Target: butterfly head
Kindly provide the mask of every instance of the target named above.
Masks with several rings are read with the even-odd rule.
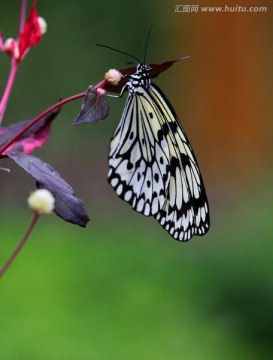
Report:
[[[145,88],[149,87],[149,85],[151,81],[148,73],[149,73],[150,70],[152,70],[150,67],[144,64],[141,63],[137,65],[136,72],[133,74],[128,76],[129,80],[130,79],[127,84],[127,88],[128,87],[130,91],[134,92],[136,88],[141,87],[145,87]]]
[[[140,63],[139,65],[138,63],[136,70],[136,74],[140,74],[139,75],[143,74],[148,76],[149,71],[153,70],[152,69],[152,68],[144,64]]]

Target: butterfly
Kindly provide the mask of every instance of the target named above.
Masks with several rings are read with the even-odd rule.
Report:
[[[129,91],[122,117],[110,143],[108,181],[114,189],[119,197],[129,203],[133,209],[147,216],[153,216],[174,239],[181,241],[189,241],[193,235],[204,235],[209,229],[210,223],[208,202],[204,185],[197,161],[189,141],[171,104],[160,88],[150,81],[149,73],[153,68],[141,63],[137,67],[135,73],[127,76],[128,80],[123,89],[122,94],[125,88]]]

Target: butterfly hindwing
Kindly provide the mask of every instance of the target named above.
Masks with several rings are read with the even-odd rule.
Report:
[[[161,90],[148,79],[146,66],[139,64],[135,74],[129,76],[130,79],[127,84],[129,91],[123,115],[111,141],[109,159],[109,168],[108,179],[118,196],[130,203],[135,210],[147,216],[153,215],[175,240],[187,241],[194,235],[203,235],[209,230],[209,212],[206,194],[200,171],[190,143],[171,105]]]
[[[150,84],[150,91],[155,103],[160,104],[161,110],[164,114],[165,122],[163,125],[169,129],[165,131],[171,159],[169,191],[164,206],[155,217],[166,230],[176,239],[182,241],[187,241],[194,235],[203,235],[209,230],[209,219],[208,204],[205,190],[201,174],[194,153],[187,137],[176,115],[174,110],[164,94],[155,84]]]

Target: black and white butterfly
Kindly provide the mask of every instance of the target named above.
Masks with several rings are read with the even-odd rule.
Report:
[[[128,90],[128,96],[120,122],[112,138],[110,146],[108,180],[120,198],[128,202],[136,211],[148,216],[153,216],[170,234],[175,240],[188,241],[194,235],[203,235],[209,230],[209,207],[203,181],[193,150],[172,106],[161,90],[149,78],[150,67],[144,64],[139,64],[134,74],[128,76],[128,81],[125,86]]]

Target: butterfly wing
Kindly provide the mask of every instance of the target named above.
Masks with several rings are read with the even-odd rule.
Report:
[[[176,115],[174,110],[164,94],[155,84],[150,84],[150,94],[153,102],[157,104],[159,108],[158,110],[162,115],[159,119],[163,116],[164,120],[161,124],[164,136],[168,144],[170,157],[170,179],[168,189],[168,193],[164,205],[155,217],[164,228],[176,239],[182,241],[187,241],[194,235],[203,235],[208,231],[210,222],[209,217],[209,211],[207,198],[203,181],[194,153],[187,137]]]
[[[161,136],[161,121],[164,121],[163,116],[160,122],[157,117],[158,110],[157,105],[152,100],[147,91],[144,87],[140,86],[135,92],[129,92],[124,111],[119,124],[112,138],[110,146],[108,180],[120,198],[130,203],[135,210],[149,216],[157,214],[159,210],[163,208],[168,192],[170,177],[170,157],[169,148],[166,137]]]
[[[130,203],[135,210],[147,216],[153,215],[158,221],[170,234],[175,240],[187,241],[194,235],[203,235],[209,230],[209,212],[206,194],[200,171],[190,143],[171,105],[161,90],[155,85],[151,83],[148,87],[140,86],[132,92],[129,92],[122,118],[112,138],[110,147],[108,180],[120,198]]]

